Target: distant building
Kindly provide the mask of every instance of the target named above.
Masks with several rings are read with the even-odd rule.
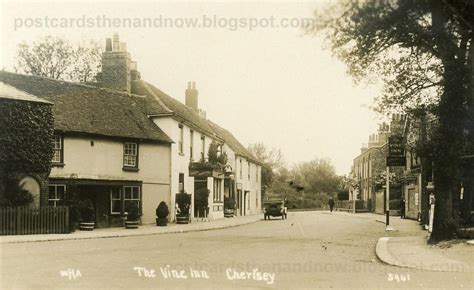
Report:
[[[415,117],[406,118],[403,132],[403,136],[405,141],[406,163],[406,167],[402,176],[403,194],[405,201],[405,216],[411,219],[418,220],[428,226],[429,220],[430,195],[433,194],[436,198],[436,185],[434,181],[433,163],[425,157],[421,158],[417,152],[421,145],[431,139],[435,130],[438,121],[434,115],[427,114],[415,118]],[[459,213],[465,224],[472,224],[474,212],[474,180],[473,176],[474,164],[474,146],[467,144],[464,152],[462,152],[459,162],[459,180],[456,181],[457,191],[453,193],[453,199],[459,206]]]
[[[423,167],[421,158],[417,154],[416,148],[419,143],[427,137],[425,120],[407,118],[405,124],[403,134],[405,142],[406,166],[402,179],[403,187],[403,194],[405,202],[405,217],[411,219],[421,219],[424,214],[428,219],[428,209],[429,203],[426,192],[426,186],[428,182],[432,182],[431,163],[428,169]]]
[[[386,162],[388,139],[392,134],[401,134],[404,126],[405,118],[403,115],[394,115],[389,125],[385,123],[380,124],[377,133],[369,136],[369,142],[361,147],[361,152],[358,156],[354,158],[350,176],[356,181],[356,188],[351,190],[352,194],[349,195],[350,201],[354,199],[358,201],[358,210],[365,210],[380,213],[384,213],[384,200],[383,196],[385,184],[381,182],[385,175],[386,169]],[[401,199],[401,186],[399,183],[393,185],[391,189],[391,199]],[[400,177],[403,171],[400,167],[392,168],[392,172]]]

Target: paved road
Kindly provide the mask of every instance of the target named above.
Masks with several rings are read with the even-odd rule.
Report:
[[[2,289],[73,288],[95,289],[174,288],[277,288],[281,289],[310,288],[414,288],[441,287],[473,289],[472,273],[437,273],[387,266],[377,260],[374,249],[377,239],[384,234],[384,225],[375,221],[372,217],[358,217],[320,212],[289,213],[287,220],[263,221],[240,227],[219,230],[177,234],[85,240],[8,244],[1,245],[1,257]]]

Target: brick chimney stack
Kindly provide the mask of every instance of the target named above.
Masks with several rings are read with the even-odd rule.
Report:
[[[188,82],[188,86],[185,92],[185,105],[192,108],[193,109],[197,112],[199,112],[198,103],[198,91],[196,88],[196,83],[194,82]]]
[[[369,136],[369,140],[368,147],[369,149],[376,146],[379,146],[379,141],[378,137],[379,138],[378,134],[372,134]]]
[[[379,126],[377,134],[377,140],[378,146],[381,146],[387,142],[390,135],[390,129],[388,124],[384,122],[385,123],[379,124]]]
[[[130,55],[126,50],[126,44],[119,41],[119,37],[117,33],[115,33],[112,38],[106,39],[106,47],[105,52],[102,53],[102,69],[101,80],[102,86],[117,90],[131,92],[132,68],[132,64]],[[136,77],[137,73],[133,75]]]

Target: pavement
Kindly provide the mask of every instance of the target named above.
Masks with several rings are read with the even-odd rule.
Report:
[[[137,236],[155,235],[160,234],[180,233],[202,231],[229,228],[253,223],[263,219],[263,215],[259,214],[257,215],[244,216],[229,218],[225,218],[211,221],[203,220],[194,220],[188,224],[182,224],[170,223],[166,226],[157,226],[153,224],[140,225],[138,229],[125,229],[124,227],[104,228],[98,228],[91,231],[82,231],[78,230],[69,234],[54,234],[24,235],[0,236],[0,244],[13,243],[38,242],[91,239],[104,238],[111,238]]]
[[[445,242],[435,245],[428,244],[429,232],[422,229],[419,222],[397,217],[391,217],[390,225],[395,231],[386,231],[385,236],[380,238],[376,245],[376,256],[383,262],[390,265],[421,270],[440,272],[470,272],[474,271],[474,249],[472,246],[473,241],[459,240]],[[384,222],[384,216],[380,216],[378,222]]]

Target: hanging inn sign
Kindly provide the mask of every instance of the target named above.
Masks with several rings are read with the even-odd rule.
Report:
[[[406,160],[403,140],[402,136],[393,135],[395,136],[390,136],[388,142],[388,154],[386,158],[386,165],[389,166],[405,166],[406,164]]]

